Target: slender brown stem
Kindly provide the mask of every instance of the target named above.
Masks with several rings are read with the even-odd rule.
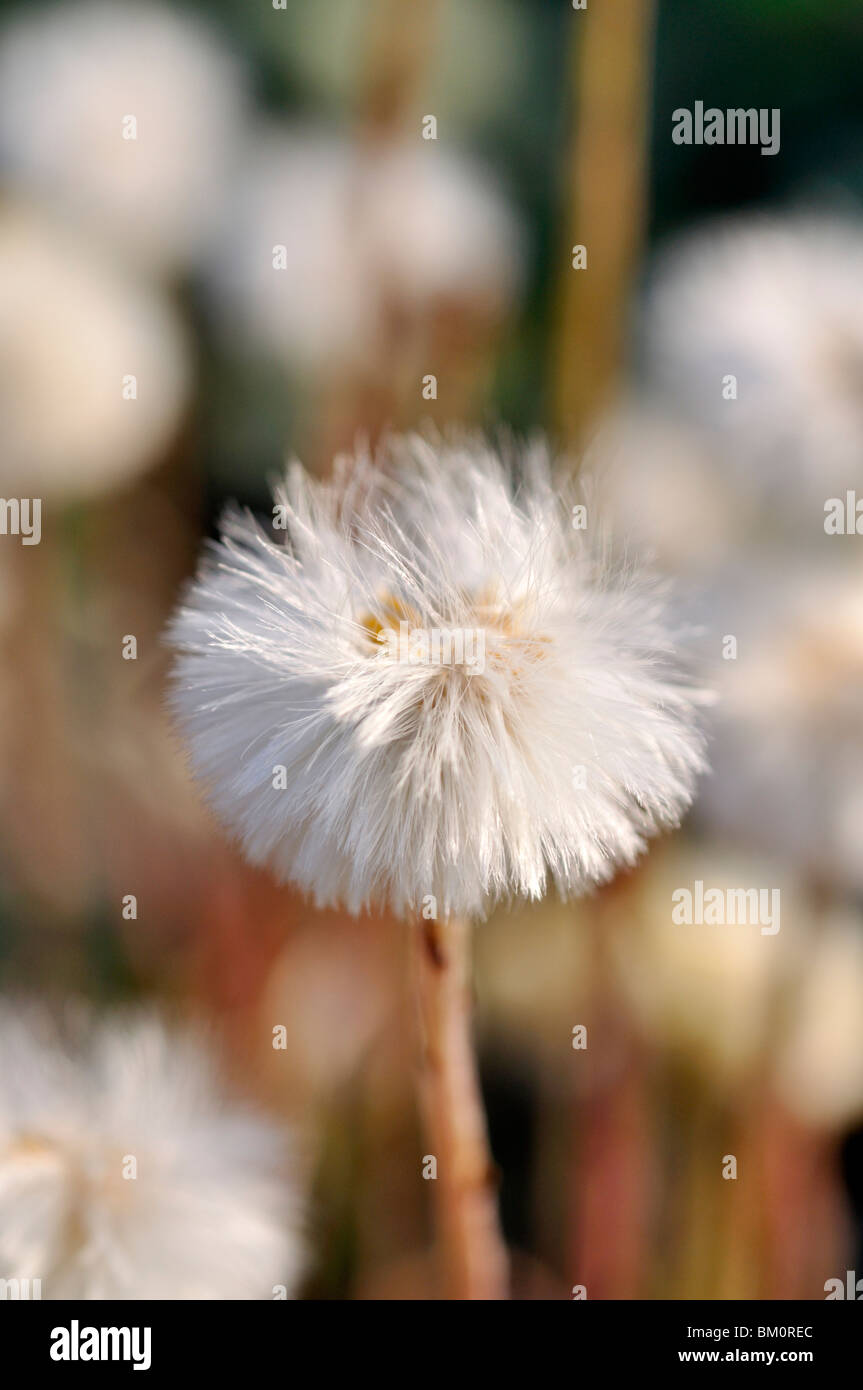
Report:
[[[377,0],[369,11],[368,45],[358,118],[359,134],[370,139],[385,142],[402,137],[409,132],[417,137],[426,99],[425,83],[430,69],[434,63],[441,9],[438,0],[424,0],[419,4],[411,4],[401,0]]]
[[[625,338],[626,312],[644,232],[647,195],[647,137],[653,52],[654,0],[606,0],[572,16],[571,97],[569,150],[565,173],[569,203],[557,301],[558,318],[553,378],[555,422],[568,446],[582,445],[614,388],[620,370]],[[576,244],[587,248],[587,268],[571,269],[570,250]]]
[[[496,1194],[496,1175],[490,1151],[472,1038],[471,1019],[470,924],[454,917],[446,921],[422,921],[410,930],[422,1033],[422,1099],[428,1145],[437,1167],[434,1190],[445,1297],[461,1300],[488,1300],[508,1298],[508,1259],[500,1228]]]

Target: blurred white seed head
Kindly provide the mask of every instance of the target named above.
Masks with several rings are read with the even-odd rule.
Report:
[[[221,328],[299,372],[365,361],[385,342],[391,317],[410,315],[412,322],[452,305],[494,320],[510,306],[521,279],[521,238],[511,210],[489,175],[461,157],[418,140],[409,145],[361,148],[324,130],[270,127],[254,132],[206,280]]]
[[[843,890],[858,894],[863,888],[863,863],[860,852],[863,816],[863,577],[842,565],[745,564],[741,556],[729,585],[713,587],[713,645],[718,653],[723,633],[734,634],[739,648],[736,660],[716,662],[717,707],[711,731],[713,776],[705,782],[697,814],[713,831],[785,856]]]
[[[159,290],[141,284],[97,258],[61,223],[46,221],[12,204],[0,213],[0,421],[0,481],[4,493],[74,499],[122,486],[156,457],[177,429],[191,375],[186,336],[178,316]]]
[[[863,440],[863,225],[853,220],[801,214],[730,220],[686,234],[661,255],[645,307],[644,348],[649,377],[666,401],[718,446],[718,463],[733,477],[742,497],[760,505],[762,514],[821,530],[824,500],[856,485]],[[737,399],[725,398],[722,384],[729,374],[736,378]]]
[[[411,436],[389,439],[376,462],[363,455],[340,461],[334,483],[315,482],[294,464],[278,494],[288,522],[287,544],[246,516],[231,513],[170,631],[178,650],[172,699],[197,774],[206,784],[219,817],[238,835],[249,858],[328,903],[343,902],[353,911],[384,901],[401,915],[420,909],[477,914],[502,895],[541,896],[550,878],[564,896],[610,877],[618,864],[632,862],[658,827],[676,824],[691,799],[703,752],[693,713],[698,696],[678,668],[678,654],[656,583],[632,569],[615,573],[601,560],[585,531],[573,529],[568,499],[556,490],[546,452],[539,444],[521,453],[521,484],[499,452],[478,438],[443,440]],[[401,635],[470,633],[485,662],[405,660]]]
[[[655,858],[637,881],[620,923],[608,936],[611,963],[623,997],[649,1036],[680,1062],[721,1088],[742,1081],[758,1063],[776,1029],[777,1011],[788,994],[811,941],[811,906],[801,886],[783,863],[765,857],[715,848],[695,851],[676,847]],[[683,888],[691,893],[699,879],[706,890],[778,889],[781,927],[775,934],[764,934],[757,922],[674,921],[674,893]]]
[[[285,1080],[284,1051],[273,1048],[274,1077],[282,1089],[304,1106],[314,1105],[352,1078],[364,1065],[371,1046],[380,1037],[390,1019],[394,991],[392,942],[374,923],[358,931],[356,922],[342,914],[316,914],[303,926],[295,927],[269,974],[259,1013],[265,1031],[277,1020],[286,1030],[284,1045],[290,1056],[290,1077]]]
[[[601,421],[585,453],[582,469],[595,499],[614,532],[668,574],[700,575],[719,564],[738,543],[742,521],[738,496],[715,464],[700,432],[648,399],[634,394],[617,402]]]
[[[123,253],[163,271],[180,269],[205,241],[229,180],[244,115],[244,85],[235,62],[206,24],[156,4],[119,5],[100,0],[76,0],[66,4],[41,7],[8,21],[0,35],[0,161],[8,181],[62,213],[81,221],[91,234]]]
[[[835,913],[825,922],[808,955],[806,970],[793,1006],[790,1034],[784,1047],[778,1052],[774,1078],[779,1092],[789,1108],[807,1123],[839,1129],[858,1121],[863,1113],[863,921],[851,913]]]
[[[294,1290],[301,1265],[298,1208],[286,1164],[285,1139],[275,1125],[223,1095],[205,1042],[189,1033],[168,1031],[155,1019],[142,1015],[94,1025],[79,1016],[62,1038],[45,1012],[5,1002],[0,1008],[0,1277],[41,1279],[43,1299],[272,1299],[276,1284]]]

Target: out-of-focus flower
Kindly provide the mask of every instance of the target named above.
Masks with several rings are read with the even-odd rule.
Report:
[[[442,300],[467,301],[492,314],[499,313],[511,302],[520,279],[520,239],[513,213],[493,181],[479,166],[432,144],[418,149],[412,143],[381,151],[371,167],[368,194],[370,237],[380,276],[388,277],[397,302],[418,307]]]
[[[837,1129],[855,1122],[863,1115],[863,921],[850,914],[836,914],[826,921],[809,954],[800,990],[793,1007],[791,1032],[785,1047],[779,1050],[775,1072],[776,1086],[787,1106],[805,1122]]]
[[[186,338],[177,315],[160,292],[127,277],[94,256],[63,224],[46,222],[14,205],[0,213],[0,474],[4,492],[72,499],[121,486],[157,456],[177,427],[189,385],[190,367]]]
[[[286,1027],[286,1049],[268,1049],[272,1073],[279,1076],[281,1088],[308,1104],[326,1099],[363,1066],[368,1050],[374,1046],[386,1024],[391,1022],[392,999],[396,994],[397,959],[380,919],[371,918],[361,924],[343,915],[333,916],[316,913],[311,924],[294,928],[270,975],[259,1011],[265,1036],[275,1024]],[[289,1058],[289,1078],[284,1078],[284,1059]]]
[[[0,38],[0,167],[6,180],[84,224],[90,234],[150,266],[171,271],[183,266],[207,238],[231,170],[244,114],[243,84],[234,60],[205,24],[155,4],[113,5],[100,0],[41,8],[8,21]]]
[[[717,653],[725,634],[737,641],[737,659],[717,662],[718,701],[711,741],[712,777],[705,783],[698,816],[722,834],[785,855],[801,867],[850,891],[863,890],[863,860],[859,851],[863,834],[863,578],[853,571],[831,567],[766,565],[737,574],[730,594],[714,593]]]
[[[538,444],[518,458],[523,482],[514,483],[513,465],[482,440],[409,437],[388,439],[377,461],[341,459],[334,483],[315,483],[295,464],[277,498],[288,531],[281,546],[248,518],[232,514],[171,629],[177,662],[172,703],[189,743],[194,771],[209,787],[217,814],[239,835],[248,856],[327,903],[344,902],[353,912],[374,901],[388,902],[399,915],[418,910],[430,895],[439,913],[479,914],[500,895],[541,896],[550,878],[564,895],[610,877],[617,864],[632,862],[659,827],[677,823],[690,801],[703,753],[693,714],[698,695],[682,674],[656,583],[632,569],[614,574],[597,556],[555,486],[545,450]]]
[[[510,305],[520,281],[520,237],[512,213],[494,183],[477,166],[430,143],[360,148],[320,130],[261,130],[251,142],[207,280],[223,327],[301,373],[335,364],[362,363],[387,344],[391,316],[421,319],[445,307],[496,319]]]
[[[644,346],[649,376],[675,410],[703,430],[739,487],[741,507],[756,506],[763,523],[777,527],[793,521],[815,532],[822,530],[824,501],[853,487],[859,478],[863,430],[863,230],[855,221],[799,215],[733,220],[692,233],[667,249],[659,264],[647,303]],[[736,378],[736,399],[728,379]]]
[[[792,986],[811,935],[811,907],[804,891],[784,866],[768,859],[714,850],[675,849],[654,858],[638,880],[617,925],[607,933],[616,979],[626,1000],[651,1037],[684,1064],[722,1086],[740,1081],[759,1061],[775,1029],[778,1008]],[[675,920],[678,889],[695,894],[698,881],[708,890],[779,890],[779,929],[773,934],[762,932],[763,923],[748,921],[696,921],[695,896],[691,922]]]
[[[666,574],[691,574],[707,572],[725,559],[738,545],[741,519],[734,490],[716,468],[702,436],[695,429],[646,400],[634,397],[620,401],[601,422],[581,464],[586,483],[614,535],[652,559]]]
[[[222,1095],[207,1049],[190,1033],[172,1033],[145,1015],[91,1027],[76,1019],[71,1038],[61,1038],[43,1013],[7,1003],[0,1010],[0,1266],[4,1277],[42,1279],[42,1298],[115,1299],[271,1299],[278,1284],[294,1290],[301,1263],[297,1202],[287,1181],[284,1138],[275,1125]]]

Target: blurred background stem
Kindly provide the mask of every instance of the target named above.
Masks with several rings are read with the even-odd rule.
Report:
[[[425,83],[434,57],[440,14],[439,0],[376,0],[370,11],[355,125],[358,145],[351,237],[362,241],[370,214],[364,178],[368,165],[412,139],[422,146],[422,123]],[[352,448],[360,437],[374,441],[399,416],[398,394],[391,365],[405,348],[399,338],[407,310],[396,304],[388,315],[393,341],[369,343],[363,361],[331,373],[319,405],[317,431],[306,451],[318,472],[328,472],[334,455]],[[385,288],[381,274],[375,287],[379,300],[384,300]]]
[[[411,133],[419,140],[425,79],[433,56],[437,37],[440,0],[378,0],[372,9],[359,121],[360,133],[370,138],[386,142]]]
[[[570,131],[564,172],[566,244],[562,248],[556,301],[557,323],[552,380],[554,422],[565,445],[578,447],[611,393],[622,365],[627,309],[644,235],[647,198],[647,155],[654,30],[654,0],[604,0],[573,16],[570,67]],[[586,247],[586,269],[573,269],[573,246]]]

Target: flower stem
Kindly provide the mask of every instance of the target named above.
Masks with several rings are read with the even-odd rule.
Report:
[[[556,302],[558,315],[553,383],[556,424],[569,447],[583,447],[617,383],[624,351],[627,307],[641,249],[647,206],[647,154],[655,14],[654,0],[606,0],[571,18],[572,50],[570,73],[570,145],[565,172],[570,201]],[[569,255],[576,244],[587,247],[588,269],[574,269]]]
[[[491,1156],[472,1039],[471,1018],[470,924],[455,917],[445,921],[421,920],[411,931],[423,1047],[421,1093],[428,1145],[438,1166],[434,1183],[438,1237],[446,1298],[462,1300],[490,1300],[508,1298],[508,1259],[499,1223],[494,1165]]]

